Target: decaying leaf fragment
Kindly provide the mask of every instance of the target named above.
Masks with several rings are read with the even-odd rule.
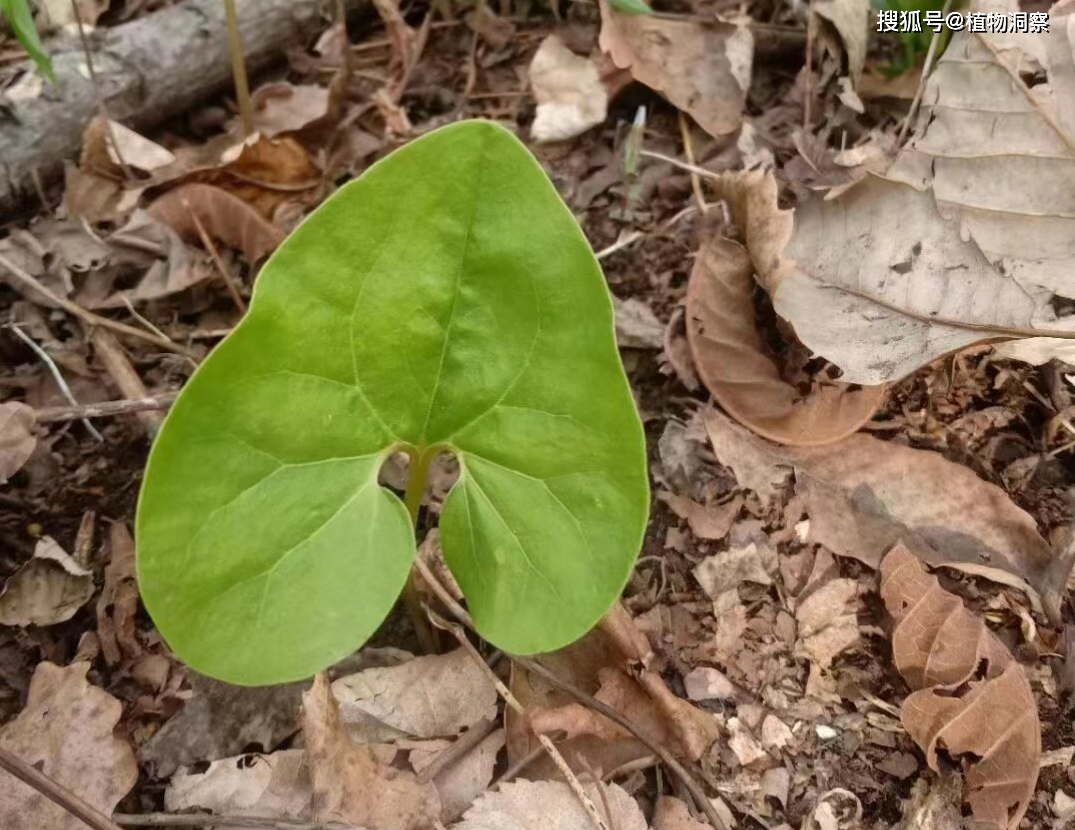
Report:
[[[1041,731],[1035,699],[1022,668],[976,615],[966,609],[959,598],[945,591],[902,543],[887,555],[881,565],[881,593],[886,607],[897,623],[892,635],[893,659],[913,692],[903,704],[900,717],[906,730],[925,752],[930,768],[939,770],[938,752],[944,751],[953,759],[962,761],[965,775],[964,799],[970,805],[976,825],[983,828],[1015,829],[1025,812],[1036,786],[1041,750]]]
[[[722,22],[707,24],[616,12],[603,0],[601,4],[602,23],[599,44],[618,68],[628,69],[636,80],[663,94],[675,105],[691,115],[701,127],[713,136],[725,135],[739,129],[751,76],[753,56],[753,38],[748,26]]]
[[[0,624],[16,626],[46,626],[69,620],[90,599],[94,591],[93,573],[80,565],[49,536],[38,540],[32,558],[8,579],[0,595]]]
[[[753,298],[754,266],[745,248],[734,242],[713,235],[701,247],[692,270],[687,295],[687,333],[697,372],[720,405],[739,421],[770,440],[793,445],[817,445],[836,441],[858,430],[875,412],[885,398],[885,386],[854,388],[842,383],[817,387],[805,396],[783,379],[758,330]]]
[[[150,215],[169,226],[187,242],[196,244],[200,242],[199,224],[206,234],[231,248],[241,251],[249,263],[254,263],[273,251],[285,235],[265,219],[249,204],[225,190],[206,184],[187,184],[170,191],[155,201],[147,210]]]
[[[313,814],[317,820],[350,822],[386,830],[419,830],[440,816],[441,809],[439,797],[433,783],[422,783],[411,773],[381,764],[368,746],[353,742],[341,722],[339,708],[323,672],[315,678],[314,685],[303,697],[303,728],[313,792]]]
[[[22,467],[30,457],[36,445],[36,440],[31,431],[36,420],[33,408],[17,402],[0,403],[0,484],[4,483]]]
[[[705,413],[705,425],[718,460],[731,467],[742,485],[769,499],[776,490],[774,484],[794,474],[797,492],[803,496],[810,519],[808,540],[877,568],[886,552],[900,539],[928,564],[968,563],[999,568],[1027,580],[1040,594],[1043,607],[1052,619],[1059,619],[1059,606],[1072,563],[1056,553],[1039,533],[1034,518],[1016,505],[1001,488],[981,479],[966,467],[950,462],[938,453],[906,447],[860,433],[823,447],[781,447],[756,436],[712,408]]]
[[[44,661],[37,667],[31,681],[26,708],[0,731],[0,745],[75,793],[107,816],[134,785],[138,776],[137,764],[130,746],[112,734],[123,712],[120,702],[104,691],[90,684],[86,677],[91,664],[82,662],[63,668]],[[30,827],[29,816],[34,830],[86,830],[81,820],[6,772],[0,772],[0,828]]]

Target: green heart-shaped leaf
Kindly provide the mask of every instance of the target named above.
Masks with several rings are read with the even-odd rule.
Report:
[[[649,511],[643,433],[616,350],[610,297],[588,243],[534,158],[510,133],[488,122],[467,122],[442,129],[402,148],[339,191],[294,232],[263,269],[248,316],[195,373],[176,402],[151,453],[138,511],[138,569],[145,604],[170,645],[196,670],[242,685],[281,682],[309,676],[359,647],[386,617],[405,582],[414,557],[414,534],[403,502],[376,482],[380,465],[393,451],[451,452],[462,471],[444,505],[440,521],[444,553],[483,637],[505,650],[522,654],[555,649],[583,635],[617,598],[635,561]]]

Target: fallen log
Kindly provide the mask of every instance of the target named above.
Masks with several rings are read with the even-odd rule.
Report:
[[[181,113],[232,83],[223,0],[186,0],[181,3],[111,29],[99,28],[90,35],[90,47],[98,82],[110,117],[140,131]],[[84,128],[97,112],[96,98],[86,70],[86,60],[78,39],[65,37],[48,41],[57,80],[55,87],[43,79],[40,95],[6,102],[0,94],[0,219],[16,212],[35,192],[34,173],[45,183],[56,180],[62,172],[62,162],[78,153]],[[285,48],[308,40],[324,27],[333,4],[320,0],[237,0],[239,23],[249,71],[255,72],[281,57]],[[364,4],[364,0],[344,0],[349,13]]]

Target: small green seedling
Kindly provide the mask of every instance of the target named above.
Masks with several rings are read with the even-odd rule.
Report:
[[[0,13],[7,21],[16,38],[31,58],[50,80],[56,82],[50,58],[43,45],[34,24],[32,13],[28,4],[27,0],[0,0]]]
[[[196,670],[232,683],[258,685],[305,678],[359,648],[385,618],[408,578],[415,552],[414,518],[431,459],[444,452],[457,458],[461,475],[442,506],[441,546],[482,636],[506,651],[525,654],[556,649],[579,638],[605,613],[625,585],[642,542],[649,501],[643,432],[617,351],[609,293],[587,241],[533,156],[509,132],[489,122],[472,121],[446,127],[403,147],[340,190],[295,231],[264,267],[247,317],[201,366],[178,398],[150,454],[137,516],[138,574],[145,605],[171,647]],[[377,482],[383,461],[399,450],[411,455],[407,504]]]

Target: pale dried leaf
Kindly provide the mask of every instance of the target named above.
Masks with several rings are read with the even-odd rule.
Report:
[[[842,41],[847,54],[849,73],[854,84],[858,84],[865,62],[871,6],[869,0],[812,0],[810,8],[834,26]]]
[[[611,9],[606,0],[601,0],[602,25],[599,40],[600,48],[608,54],[617,68],[629,70],[636,80],[663,94],[676,106],[688,113],[706,131],[716,137],[734,132],[740,126],[751,75],[753,56],[753,39],[748,26],[722,22],[704,24],[686,20],[671,20],[654,16],[622,14]]]
[[[694,570],[695,577],[708,596],[714,599],[728,591],[733,590],[743,581],[748,581],[766,585],[772,584],[772,576],[777,570],[777,559],[775,551],[765,542],[751,543],[745,546],[732,548],[704,559]]]
[[[519,780],[505,784],[499,790],[482,796],[464,816],[463,821],[455,826],[455,830],[593,830],[593,822],[576,795],[566,783]],[[617,830],[647,830],[647,823],[635,800],[616,784],[601,784],[612,814],[608,823]],[[601,797],[592,783],[583,787],[600,812],[603,808]]]
[[[181,811],[197,808],[209,810],[220,815],[245,816],[271,816],[275,818],[306,819],[311,817],[312,789],[304,750],[286,750],[267,755],[244,755],[215,761],[204,772],[173,775],[165,791],[165,808],[169,811]]]
[[[537,106],[530,134],[537,143],[562,141],[579,135],[604,121],[607,114],[608,94],[603,84],[598,68],[593,61],[570,51],[556,35],[549,35],[541,43],[530,64],[529,77]]]
[[[462,648],[446,654],[417,657],[399,666],[371,669],[336,680],[332,685],[333,693],[339,702],[341,718],[352,737],[364,743],[389,741],[404,736],[424,738],[451,737],[484,719],[494,719],[496,712],[497,692],[487,675]]]
[[[441,806],[437,791],[431,783],[423,784],[411,773],[381,763],[368,746],[355,743],[348,735],[326,676],[322,673],[315,678],[313,687],[303,695],[303,730],[313,791],[313,814],[318,821],[337,821],[365,824],[385,830],[418,830],[440,816]]]
[[[758,329],[753,298],[754,266],[746,250],[737,243],[712,235],[701,247],[692,270],[687,295],[687,333],[697,372],[716,400],[732,416],[761,435],[781,443],[797,445],[815,445],[833,442],[859,429],[885,400],[885,386],[853,389],[844,384],[820,385],[804,397],[795,387],[783,380],[773,357]]]
[[[30,407],[18,402],[0,403],[0,484],[4,484],[25,464],[32,454],[36,444],[32,431],[36,418],[34,410]]]
[[[127,742],[113,735],[122,714],[121,703],[104,691],[91,685],[86,678],[90,663],[76,663],[64,668],[43,661],[36,669],[30,684],[26,707],[15,719],[0,729],[0,745],[68,789],[106,815],[111,815],[116,806],[137,782],[138,770],[134,755]],[[80,820],[33,788],[5,772],[0,772],[0,828],[26,828],[28,817],[32,817],[34,830],[86,830]]]
[[[741,496],[737,495],[727,502],[719,505],[702,505],[686,497],[662,491],[657,496],[667,504],[677,516],[687,520],[692,532],[696,538],[711,541],[723,539],[727,534],[742,508],[743,500]]]
[[[613,301],[615,313],[615,326],[617,343],[620,348],[661,349],[663,345],[665,327],[646,303],[635,298],[622,300],[614,296]]]
[[[46,626],[69,620],[92,597],[94,590],[93,572],[82,567],[50,537],[46,536],[38,540],[32,558],[7,580],[0,596],[0,624],[24,627],[29,625]]]
[[[153,172],[175,162],[176,157],[172,152],[119,123],[112,120],[109,124],[110,133],[107,148],[109,155],[117,170],[121,171],[120,160],[130,167],[149,173]],[[113,136],[115,140],[115,145],[110,141]]]
[[[706,412],[706,424],[718,459],[724,464],[735,458],[734,470],[749,469],[749,475],[763,483],[793,469],[810,518],[808,539],[838,554],[853,557],[876,568],[885,554],[900,538],[930,565],[960,562],[991,565],[1024,578],[1039,591],[1048,614],[1057,615],[1067,576],[1067,567],[1039,534],[1033,518],[1013,503],[1003,490],[934,452],[915,449],[862,434],[853,435],[836,444],[813,448],[783,447],[764,441],[713,409]]]
[[[233,756],[254,745],[260,746],[266,752],[272,751],[287,737],[296,731],[302,693],[307,684],[300,683],[263,687],[238,687],[192,673],[191,678],[194,694],[179,713],[166,722],[140,750],[141,761],[152,763],[157,777],[162,778],[172,774],[178,767]]]
[[[432,780],[439,795],[442,806],[442,819],[446,824],[461,815],[470,804],[488,788],[493,777],[498,754],[505,744],[505,734],[503,730],[497,729],[460,760],[450,765]]]
[[[712,700],[735,700],[739,695],[739,691],[726,675],[714,668],[708,667],[696,667],[683,677],[684,688],[688,698],[695,701]]]
[[[1041,731],[1035,699],[1023,669],[976,615],[966,609],[961,600],[943,589],[905,546],[897,545],[881,563],[881,595],[896,624],[892,637],[894,663],[914,691],[903,704],[900,721],[923,750],[932,769],[939,770],[938,748],[953,758],[963,757],[965,773],[964,799],[969,803],[977,826],[1014,830],[1024,815],[1036,785],[1041,753]]]
[[[188,184],[170,191],[155,201],[148,209],[150,215],[169,226],[188,243],[199,244],[201,239],[197,226],[198,221],[209,236],[229,247],[241,251],[249,263],[254,263],[273,251],[285,235],[268,222],[249,204],[228,192],[216,187],[200,184]]]

